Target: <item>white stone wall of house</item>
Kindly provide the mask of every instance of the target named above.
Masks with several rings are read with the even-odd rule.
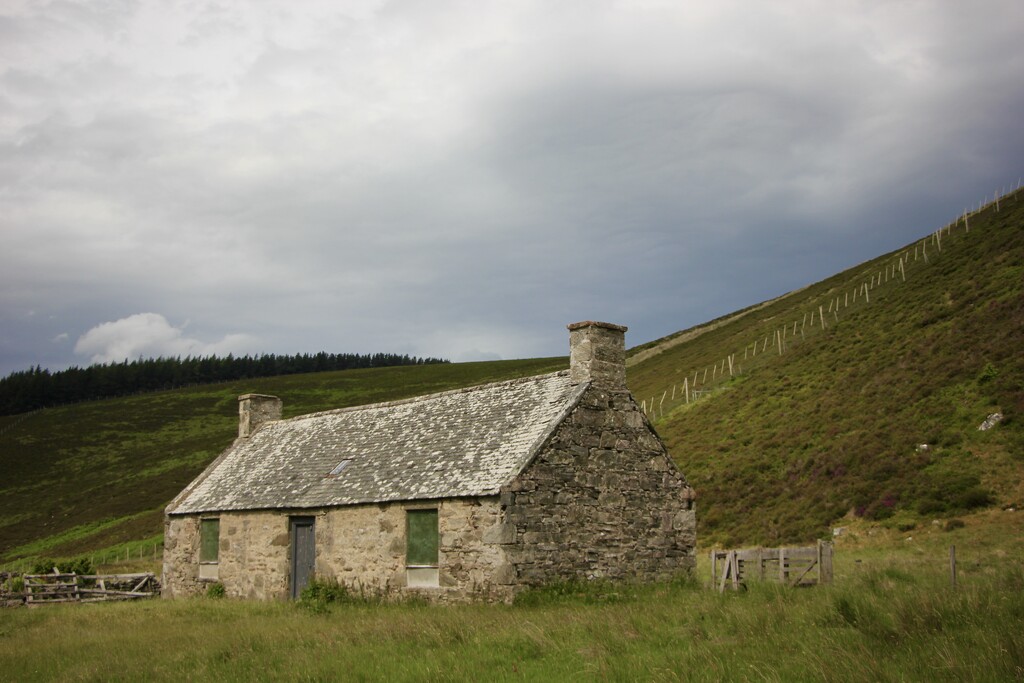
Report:
[[[327,513],[323,531],[317,530],[317,576],[332,577],[356,590],[398,597],[412,595],[439,602],[459,602],[471,599],[502,599],[510,592],[499,581],[507,570],[503,546],[491,540],[500,521],[500,510],[497,497],[438,500],[336,508]],[[437,508],[439,538],[438,587],[408,587],[406,579],[406,509]]]
[[[474,599],[507,600],[511,598],[500,507],[496,497],[349,506],[317,511],[250,511],[203,515],[220,519],[220,542],[216,578],[200,579],[199,544],[200,515],[170,516],[165,526],[164,596],[175,597],[202,594],[212,581],[223,583],[227,596],[251,599],[286,599],[290,594],[290,549],[289,518],[293,515],[315,516],[315,576],[325,579],[333,578],[357,592],[395,597],[413,595],[436,602],[460,602]],[[438,584],[435,588],[406,586],[406,509],[437,508],[439,537]]]
[[[163,597],[175,597],[196,594],[202,589],[198,577],[199,518],[195,516],[181,517],[166,516],[164,526],[164,540],[161,593]]]
[[[289,514],[273,511],[245,511],[205,515],[170,516],[165,526],[164,573],[163,595],[170,597],[203,594],[210,583],[218,582],[224,585],[227,595],[234,597],[264,599],[288,596],[289,581]],[[220,519],[219,555],[215,570],[207,572],[207,578],[201,578],[199,551],[200,537],[199,529],[201,517]]]

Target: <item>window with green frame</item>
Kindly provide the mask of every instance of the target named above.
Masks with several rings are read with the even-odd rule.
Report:
[[[407,542],[406,565],[411,568],[438,568],[439,550],[438,510],[434,509],[407,510]]]
[[[200,552],[199,557],[200,563],[217,563],[219,560],[219,518],[211,518],[209,519],[202,519],[200,523]]]

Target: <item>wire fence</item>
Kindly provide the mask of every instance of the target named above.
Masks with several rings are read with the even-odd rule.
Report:
[[[44,560],[61,566],[70,565],[86,560],[92,568],[131,566],[162,561],[163,549],[163,537],[154,540],[129,542],[121,545],[67,557],[59,556],[51,557],[44,551],[35,556],[6,562],[0,568],[0,572],[17,573],[29,573],[35,570]],[[53,567],[46,567],[45,572],[52,571]]]
[[[803,310],[802,316],[772,327],[737,350],[710,364],[683,373],[683,381],[665,387],[661,393],[641,400],[641,410],[653,421],[662,418],[677,407],[709,397],[718,391],[727,389],[729,380],[739,375],[747,373],[838,325],[845,316],[881,300],[886,291],[906,283],[909,273],[928,265],[950,245],[942,241],[961,229],[966,236],[970,231],[970,220],[985,210],[1000,211],[1000,203],[1016,202],[1022,183],[1020,177],[1015,187],[995,191],[991,199],[985,197],[975,206],[965,209],[948,224],[907,246],[875,270],[865,270],[855,282],[830,290],[827,298],[818,298]]]

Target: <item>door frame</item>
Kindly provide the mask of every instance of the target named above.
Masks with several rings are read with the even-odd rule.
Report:
[[[315,516],[290,516],[289,521],[290,555],[289,590],[291,599],[298,599],[309,580],[313,578],[315,570]],[[305,583],[300,586],[297,580],[299,576],[299,529],[309,527],[309,552],[312,560],[309,564],[309,572]]]

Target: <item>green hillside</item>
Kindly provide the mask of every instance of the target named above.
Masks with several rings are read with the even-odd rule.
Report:
[[[628,379],[697,492],[700,545],[793,542],[823,536],[844,518],[861,518],[902,528],[992,505],[1011,506],[1024,500],[1024,204],[1017,194],[976,214],[918,242],[793,293],[631,350]],[[159,539],[164,505],[235,437],[238,395],[250,391],[282,396],[287,417],[319,410],[389,400],[565,368],[566,358],[532,360],[385,368],[280,377],[214,385],[55,408],[0,419],[0,563],[41,556],[68,557],[140,539]],[[995,428],[983,432],[976,428],[995,411],[1006,416]]]
[[[688,340],[673,346],[671,338],[647,345],[646,359],[630,367],[630,387],[654,414],[654,422],[698,493],[698,520],[701,543],[774,543],[822,537],[841,517],[861,517],[906,526],[992,504],[1015,506],[1024,501],[1024,208],[1018,195],[1002,199],[998,213],[993,205],[920,241],[794,293],[710,325],[677,335]],[[1006,417],[994,429],[978,431],[985,417],[999,411]]]

